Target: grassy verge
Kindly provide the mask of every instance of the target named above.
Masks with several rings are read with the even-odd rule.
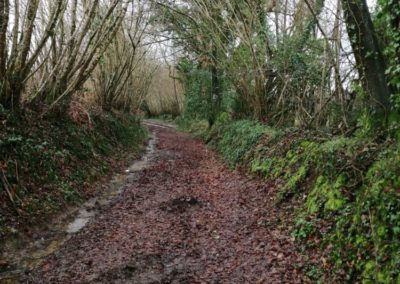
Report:
[[[146,138],[146,132],[134,117],[118,114],[94,114],[79,123],[67,117],[61,119],[40,119],[35,116],[18,118],[0,110],[0,186],[0,239],[17,233],[21,229],[32,224],[45,221],[49,214],[62,210],[66,205],[80,202],[90,196],[94,194],[93,184],[103,178],[107,174],[117,169],[120,161],[125,160],[134,153],[138,153]]]
[[[269,128],[257,122],[248,120],[230,121],[227,115],[222,115],[212,129],[208,129],[206,122],[182,123],[181,128],[203,138],[220,153],[224,160],[231,166],[239,165],[269,181],[278,180],[281,185],[275,201],[277,206],[296,198],[300,201],[300,206],[295,211],[296,218],[292,235],[302,248],[319,251],[319,266],[310,266],[305,270],[311,280],[316,282],[337,281],[372,283],[400,283],[400,146],[394,139],[356,135],[351,137],[333,136],[318,132],[294,129],[278,130]]]

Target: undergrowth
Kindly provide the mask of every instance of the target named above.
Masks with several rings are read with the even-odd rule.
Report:
[[[60,119],[40,119],[35,116],[29,117],[15,117],[4,111],[0,114],[1,125],[0,132],[0,238],[17,232],[21,224],[33,224],[45,219],[49,214],[62,208],[67,204],[75,203],[80,201],[90,194],[90,185],[112,169],[116,164],[117,156],[128,150],[137,153],[147,134],[134,117],[120,114],[92,114],[90,119],[84,123],[79,124],[67,117]]]
[[[317,248],[329,260],[318,268],[314,267],[306,273],[312,280],[327,281],[340,281],[370,283],[400,283],[400,145],[393,139],[355,133],[352,137],[333,136],[320,132],[294,129],[274,130],[254,121],[247,120],[231,121],[227,114],[222,114],[215,125],[210,129],[197,125],[206,125],[205,122],[186,123],[183,128],[189,131],[195,131],[197,136],[202,137],[214,148],[220,152],[223,158],[230,166],[241,165],[251,172],[269,180],[279,179],[283,184],[276,199],[277,206],[295,196],[303,200],[301,208],[296,211],[297,219],[294,225],[293,235],[298,242],[308,248]],[[324,273],[314,273],[322,269]]]

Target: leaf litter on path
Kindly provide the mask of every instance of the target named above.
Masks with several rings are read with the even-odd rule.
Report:
[[[215,153],[211,151],[200,141],[178,132],[171,128],[149,125],[157,137],[156,151],[151,166],[138,172],[134,181],[124,186],[124,190],[108,204],[90,221],[88,225],[72,237],[57,251],[48,257],[40,267],[26,275],[25,280],[35,283],[297,283],[303,283],[303,276],[300,269],[303,258],[298,254],[288,231],[276,224],[282,223],[279,208],[272,206],[271,200],[276,191],[257,179],[248,177],[240,172],[227,169]]]

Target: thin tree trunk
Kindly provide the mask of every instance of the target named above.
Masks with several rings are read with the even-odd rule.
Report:
[[[209,117],[209,127],[211,128],[214,123],[216,119],[217,114],[219,110],[220,98],[221,94],[220,93],[220,81],[217,66],[217,52],[215,47],[213,47],[213,64],[211,68],[212,82],[212,90],[211,95],[212,107],[211,114]]]
[[[19,0],[15,0],[14,3],[14,25],[12,33],[12,42],[11,53],[9,57],[8,67],[9,69],[13,69],[14,67],[18,52],[18,35],[20,20]]]
[[[5,76],[6,71],[7,55],[7,37],[6,39],[9,16],[9,1],[7,0],[0,0],[0,85],[3,81]]]

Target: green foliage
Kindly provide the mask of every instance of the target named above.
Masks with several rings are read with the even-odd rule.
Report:
[[[191,120],[180,118],[175,121],[178,125],[178,130],[183,131],[190,133],[197,138],[206,139],[207,135],[208,135],[209,127],[208,122],[205,120]]]
[[[289,73],[292,79],[289,86],[288,85],[289,90],[297,90],[305,88],[305,85],[308,84],[313,87],[318,87],[324,79],[322,75],[323,65],[321,58],[324,49],[322,40],[310,38],[305,41],[302,37],[286,37],[277,48],[274,60],[274,67],[279,69],[283,73]]]
[[[371,135],[360,134],[354,137],[332,137],[324,133],[303,131],[292,129],[277,131],[269,128],[257,122],[248,120],[231,121],[230,116],[224,112],[219,118],[215,126],[205,135],[211,146],[215,147],[231,166],[239,164],[247,166],[250,171],[269,179],[278,178],[284,182],[277,197],[277,202],[283,202],[292,196],[301,193],[305,203],[300,211],[292,234],[295,239],[313,247],[313,241],[316,237],[324,239],[319,244],[322,250],[329,249],[329,257],[334,269],[324,272],[334,279],[346,272],[345,277],[350,282],[358,281],[366,283],[393,283],[399,280],[400,262],[400,201],[398,189],[400,185],[400,146],[389,140],[385,141],[377,140]],[[313,266],[308,272],[310,279],[316,280],[322,278],[322,269]],[[320,229],[326,226],[322,237]]]
[[[311,220],[307,220],[304,216],[300,216],[296,219],[295,224],[295,228],[292,232],[292,236],[297,240],[303,240],[303,241],[314,235],[316,232],[315,223]]]
[[[380,39],[384,48],[384,52],[387,59],[388,67],[386,71],[389,81],[390,86],[392,87],[393,95],[392,99],[396,110],[400,111],[400,60],[399,56],[400,48],[400,32],[399,28],[400,6],[399,1],[391,0],[378,0],[378,11],[374,19],[374,23],[377,28]]]
[[[293,132],[284,132],[274,137],[274,139],[266,139],[260,143],[255,149],[251,163],[251,171],[262,175],[267,178],[280,178],[285,180],[285,184],[279,194],[278,201],[283,201],[301,189],[301,185],[304,181],[314,166],[312,162],[318,145],[314,142],[304,137],[300,139],[293,139],[292,134],[298,135],[293,129]]]
[[[111,156],[128,149],[137,150],[146,136],[146,132],[139,126],[137,119],[128,115],[99,115],[93,114],[91,118],[91,124],[79,125],[67,118],[60,120],[48,120],[32,119],[21,117],[19,121],[5,120],[5,126],[0,132],[0,176],[4,171],[4,179],[12,196],[11,198],[5,190],[3,182],[0,181],[0,200],[4,200],[7,205],[0,209],[0,214],[3,218],[0,230],[0,236],[8,233],[16,209],[18,213],[18,222],[25,223],[34,223],[39,219],[43,219],[49,213],[61,207],[66,203],[74,203],[79,201],[85,196],[88,183],[93,183],[111,167]]]
[[[206,120],[213,123],[220,113],[226,111],[231,108],[234,100],[234,95],[229,88],[229,82],[224,77],[222,73],[218,72],[218,81],[219,97],[213,96],[212,83],[212,74],[210,70],[201,68],[194,62],[184,58],[180,60],[179,65],[177,66],[185,92],[185,104],[183,113],[180,122],[183,120],[192,121]]]
[[[331,242],[335,244],[335,256],[336,264],[340,266],[346,265],[356,275],[360,274],[361,279],[367,283],[393,283],[399,280],[400,262],[400,241],[400,198],[398,190],[400,185],[400,150],[396,144],[380,153],[378,158],[364,175],[364,183],[357,189],[354,201],[348,203],[337,219],[337,227],[331,237]],[[350,263],[344,264],[341,259],[346,259]]]
[[[343,186],[345,185],[345,178],[341,175],[339,175],[334,183],[331,183],[329,179],[324,176],[319,176],[316,181],[313,189],[308,196],[305,205],[309,213],[317,213],[323,210],[327,210],[336,211],[342,208],[345,204],[346,200],[341,191]]]
[[[378,282],[382,279],[395,279],[395,271],[399,271],[397,256],[391,252],[399,251],[399,242],[394,239],[394,233],[389,234],[391,228],[400,228],[400,222],[397,218],[399,199],[394,190],[399,186],[398,152],[390,151],[386,155],[397,158],[375,162],[377,152],[381,151],[386,147],[379,147],[372,141],[359,138],[348,138],[340,137],[321,143],[300,139],[288,144],[280,143],[286,139],[284,135],[279,137],[279,141],[269,141],[262,146],[270,149],[253,159],[251,170],[272,178],[280,177],[285,180],[279,196],[286,197],[297,190],[299,185],[308,186],[313,189],[308,193],[304,206],[305,211],[312,219],[305,221],[304,217],[299,219],[293,234],[298,240],[305,240],[313,234],[313,227],[315,223],[331,220],[337,222],[337,226],[326,237],[326,246],[330,245],[334,248],[333,260],[337,265],[337,270],[345,267],[351,277],[371,278]],[[368,216],[368,210],[376,214],[372,220],[377,233],[373,234],[371,227],[363,216]],[[371,268],[371,262],[367,265],[368,260],[378,252],[381,256],[378,267]],[[306,184],[302,183],[306,178],[310,179]],[[370,179],[377,179],[373,183]],[[389,188],[384,186],[390,184]],[[274,148],[274,144],[279,145]]]
[[[221,153],[224,159],[232,165],[242,163],[245,159],[247,154],[258,141],[263,134],[269,133],[270,135],[274,135],[274,131],[255,121],[247,120],[240,120],[224,125],[220,125],[219,133],[222,135],[219,137],[212,137],[212,141],[211,145],[217,148]]]
[[[207,119],[211,116],[213,102],[212,98],[211,81],[211,72],[207,70],[201,69],[196,67],[194,63],[186,59],[182,59],[179,63],[177,68],[179,72],[183,78],[183,83],[185,91],[185,110],[183,116],[187,119],[196,120]]]
[[[211,128],[205,127],[213,107],[211,92],[211,73],[201,68],[209,68],[209,62],[200,60],[203,64],[196,65],[187,63],[183,80],[187,94],[185,118],[186,129],[209,142],[231,166],[239,164],[265,179],[278,179],[282,185],[276,199],[277,203],[285,202],[294,196],[301,197],[303,205],[292,236],[305,243],[312,242],[319,229],[324,229],[322,249],[328,249],[332,271],[324,271],[334,277],[341,277],[350,282],[379,283],[400,283],[399,271],[400,231],[399,209],[400,165],[399,145],[394,145],[388,136],[399,138],[400,81],[400,33],[398,26],[400,11],[399,0],[379,0],[374,22],[388,65],[386,72],[392,94],[392,112],[388,117],[372,112],[374,104],[364,88],[364,81],[352,82],[351,90],[330,87],[330,82],[344,78],[334,78],[333,68],[334,63],[326,51],[325,41],[311,35],[316,25],[316,16],[304,20],[305,32],[274,38],[269,31],[270,27],[262,11],[254,14],[237,4],[243,18],[252,23],[249,27],[252,31],[248,42],[243,40],[236,42],[226,34],[227,46],[214,35],[214,39],[226,48],[228,56],[219,56],[218,66],[226,76],[223,96],[228,102],[222,109],[223,113]],[[247,120],[251,117],[267,123],[286,127],[275,131],[260,122]],[[313,267],[309,272],[310,279],[318,279],[321,275],[320,269]],[[322,10],[324,1],[317,1],[315,10],[317,17]],[[335,133],[346,133],[341,136],[320,132],[326,128]],[[200,15],[196,18],[204,25],[209,19]],[[391,128],[380,133],[382,126]],[[200,57],[206,54],[192,50]],[[285,129],[293,126],[303,127],[299,129]],[[226,19],[230,17],[228,9]]]
[[[323,142],[310,141],[300,137],[289,143],[285,143],[285,135],[278,137],[278,141],[264,140],[262,146],[256,147],[269,149],[261,152],[254,156],[251,166],[251,171],[260,173],[269,178],[283,178],[285,182],[279,194],[280,198],[290,196],[301,185],[311,188],[307,195],[303,212],[311,218],[305,221],[304,216],[299,219],[293,233],[297,239],[304,240],[313,235],[315,224],[329,220],[337,224],[325,238],[325,245],[333,248],[332,260],[338,270],[345,268],[349,277],[377,282],[386,283],[394,281],[398,275],[400,261],[397,253],[400,249],[400,243],[397,236],[400,232],[399,208],[400,204],[398,192],[400,167],[398,146],[394,146],[388,150],[384,150],[388,144],[379,145],[369,138],[351,138],[339,137]],[[308,179],[307,184],[301,183]],[[377,160],[377,152],[380,156]]]
[[[315,283],[320,284],[325,282],[321,281],[322,278],[323,280],[324,270],[319,267],[315,265],[313,265],[305,268],[306,272],[306,275]]]

